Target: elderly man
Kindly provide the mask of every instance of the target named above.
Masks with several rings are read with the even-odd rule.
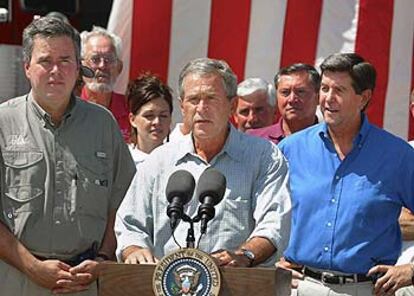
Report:
[[[116,231],[118,243],[117,255],[120,260],[127,263],[155,262],[161,257],[177,248],[166,213],[168,203],[164,195],[169,176],[176,171],[182,169],[189,171],[197,181],[201,175],[208,167],[214,167],[224,175],[227,181],[227,186],[223,200],[216,207],[216,216],[209,224],[207,232],[200,242],[199,248],[215,257],[220,265],[239,266],[252,266],[264,263],[270,264],[274,258],[276,250],[282,251],[287,243],[290,226],[290,199],[287,183],[287,165],[281,153],[275,145],[264,140],[248,136],[236,130],[228,121],[232,105],[236,95],[236,77],[225,62],[206,58],[194,60],[187,64],[182,71],[179,78],[179,90],[182,112],[192,118],[192,132],[179,141],[168,143],[153,151],[133,180],[135,190],[129,191],[117,214]],[[184,246],[188,226],[184,223],[179,223],[175,230],[175,239]],[[199,204],[198,199],[193,197],[185,209],[185,213],[191,217],[195,216]],[[195,226],[195,236],[200,234],[200,224]]]
[[[81,100],[71,95],[80,67],[78,36],[72,27],[58,19],[45,17],[35,20],[23,31],[23,50],[25,73],[31,84],[32,88],[29,94],[10,100],[0,106],[0,180],[1,184],[0,253],[0,285],[2,295],[44,296],[59,293],[69,293],[73,295],[97,295],[96,279],[99,271],[99,260],[112,257],[117,246],[113,228],[116,210],[122,199],[134,174],[135,167],[115,121],[108,111],[101,107]]]
[[[321,63],[322,77],[320,92],[320,103],[325,122],[296,133],[283,140],[279,145],[290,165],[290,185],[294,208],[292,216],[292,230],[288,248],[285,253],[285,259],[279,265],[299,271],[293,274],[303,279],[293,284],[298,284],[297,295],[373,295],[393,294],[400,286],[410,285],[414,267],[410,264],[394,266],[401,249],[401,236],[398,219],[402,206],[414,210],[414,150],[403,140],[369,123],[364,111],[371,99],[375,84],[376,74],[374,67],[355,53],[331,55]]]
[[[239,84],[237,90],[238,99],[234,101],[235,105],[233,117],[235,123],[240,131],[244,132],[249,129],[261,128],[273,124],[275,118],[274,113],[275,98],[274,94],[274,90],[272,86],[264,80],[260,78],[248,78]]]
[[[129,114],[125,96],[117,93],[113,92],[113,87],[123,67],[123,62],[119,59],[121,51],[121,39],[117,36],[100,27],[94,26],[91,32],[81,32],[81,51],[82,63],[94,71],[94,78],[83,77],[85,85],[81,93],[81,97],[86,100],[99,104],[109,109],[112,113],[117,121],[124,139],[128,140],[129,136],[130,126],[128,114]]]
[[[320,76],[314,67],[306,64],[296,63],[281,69],[276,75],[274,80],[275,86],[278,109],[281,116],[277,123],[268,127],[258,129],[248,130],[248,134],[264,138],[269,140],[277,144],[283,139],[293,133],[306,128],[318,122],[318,120],[315,114],[318,103],[318,97],[320,82]]]

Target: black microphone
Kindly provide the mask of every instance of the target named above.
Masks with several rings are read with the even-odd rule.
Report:
[[[169,203],[170,203],[167,208],[167,214],[170,218],[170,225],[173,230],[177,226],[178,220],[182,218],[183,214],[183,209],[184,205],[190,201],[192,197],[194,191],[195,185],[195,181],[192,175],[188,171],[182,170],[178,170],[173,173],[169,178],[166,188],[166,196]]]
[[[218,204],[223,198],[226,188],[226,180],[223,174],[216,169],[210,167],[202,173],[198,182],[197,191],[197,195],[201,204],[198,210],[198,216],[201,221],[201,234],[205,234],[207,228],[207,224],[215,215],[215,210],[214,206]]]

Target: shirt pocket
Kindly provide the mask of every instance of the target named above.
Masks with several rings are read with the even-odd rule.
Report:
[[[5,169],[5,183],[4,194],[6,198],[4,200],[4,208],[7,220],[16,235],[22,232],[25,222],[32,213],[42,211],[44,203],[45,180],[46,176],[46,166],[43,151],[2,151]]]
[[[71,204],[76,203],[76,210],[79,221],[80,233],[85,237],[98,239],[104,232],[108,215],[109,202],[112,185],[111,173],[112,169],[107,159],[100,159],[94,156],[78,156],[76,167],[76,179],[72,187],[72,199]]]

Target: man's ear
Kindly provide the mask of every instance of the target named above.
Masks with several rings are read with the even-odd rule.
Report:
[[[30,73],[29,68],[30,70],[30,63],[25,62],[24,65],[25,74],[28,80],[30,80],[30,75],[31,77]]]
[[[117,67],[118,75],[122,72],[123,68],[123,62],[120,60],[118,60]]]
[[[372,91],[371,89],[367,89],[363,91],[362,90],[361,97],[361,107],[360,105],[361,110],[364,110],[368,104],[371,99],[372,95]]]
[[[231,110],[232,114],[235,114],[237,110],[238,101],[238,99],[239,101],[238,96],[234,96],[234,97],[230,99],[231,105]]]

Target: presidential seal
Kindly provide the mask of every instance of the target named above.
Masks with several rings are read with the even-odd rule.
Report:
[[[179,250],[164,257],[156,266],[153,276],[153,290],[156,296],[218,296],[220,289],[220,274],[219,269],[211,257],[207,254],[199,250],[189,248]]]

